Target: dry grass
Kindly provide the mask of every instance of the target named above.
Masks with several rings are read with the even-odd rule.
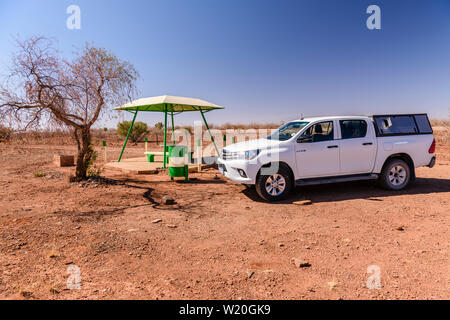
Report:
[[[431,122],[432,126],[434,130],[434,135],[436,139],[437,144],[439,145],[443,145],[449,147],[450,147],[450,120],[440,120],[432,119]]]

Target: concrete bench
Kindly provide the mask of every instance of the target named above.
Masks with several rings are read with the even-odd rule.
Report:
[[[154,159],[155,156],[164,156],[164,152],[150,151],[146,152],[143,153],[147,156],[148,162],[152,162],[156,161]],[[188,161],[189,163],[193,163],[193,159],[192,161],[193,156],[193,152],[189,151],[188,152]],[[168,163],[168,151],[166,154],[166,163]]]

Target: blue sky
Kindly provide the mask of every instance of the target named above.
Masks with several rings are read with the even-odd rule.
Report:
[[[218,124],[229,122],[239,123],[284,121],[297,118],[302,113],[306,115],[398,113],[427,112],[433,118],[448,118],[450,103],[450,0],[411,1],[391,0],[387,1],[343,0],[278,1],[252,0],[187,0],[129,1],[0,0],[0,71],[4,72],[14,49],[13,34],[24,38],[38,34],[56,38],[60,50],[68,56],[87,41],[109,49],[121,58],[132,62],[143,77],[138,84],[142,97],[167,94],[201,98],[225,106],[225,110],[208,113],[209,122]],[[66,29],[66,9],[71,3],[81,7],[81,30]],[[381,30],[369,30],[366,26],[366,8],[374,3],[381,8]],[[184,114],[177,117],[177,123],[190,124],[200,116]],[[139,118],[150,123],[161,120],[158,114],[151,113]],[[114,127],[116,122],[112,121],[107,124]]]

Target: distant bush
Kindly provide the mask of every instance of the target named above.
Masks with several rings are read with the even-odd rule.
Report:
[[[46,176],[47,175],[43,172],[35,172],[34,175],[34,177],[41,178]]]
[[[5,141],[7,141],[11,139],[12,132],[13,131],[9,129],[4,127],[0,126],[0,142]]]
[[[141,138],[149,132],[148,129],[147,124],[143,122],[135,122],[132,130],[129,137],[133,143],[134,143],[138,142]],[[117,129],[117,133],[122,136],[125,137],[127,136],[131,123],[130,121],[124,121],[120,123],[119,122]]]
[[[161,122],[159,122],[155,124],[155,128],[159,130],[162,130],[164,126],[165,125]]]

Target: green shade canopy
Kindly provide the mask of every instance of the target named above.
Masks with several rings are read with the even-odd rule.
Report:
[[[223,107],[200,99],[165,95],[161,96],[137,99],[131,102],[115,108],[113,109],[117,110],[138,111],[159,112],[174,112],[197,111],[202,111],[207,112],[216,109],[223,109]]]
[[[217,109],[224,109],[223,107],[200,99],[165,95],[139,99],[113,109],[120,111],[122,110],[130,112],[134,114],[133,119],[129,128],[126,139],[119,156],[118,162],[120,162],[137,115],[139,111],[148,112],[164,112],[164,154],[163,156],[164,168],[166,168],[167,127],[167,117],[169,113],[172,121],[172,131],[173,141],[175,144],[174,129],[174,115],[181,112],[192,111],[199,111],[202,117],[218,155],[220,154],[206,120],[204,113]]]

